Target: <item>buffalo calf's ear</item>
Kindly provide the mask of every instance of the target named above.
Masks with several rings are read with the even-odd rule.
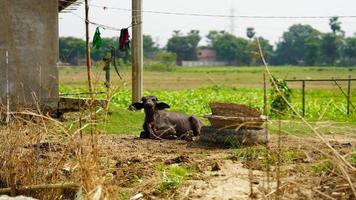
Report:
[[[132,110],[141,110],[143,107],[143,103],[137,103],[139,102],[135,103],[134,103],[129,106],[129,109]]]
[[[163,110],[167,108],[169,108],[171,107],[167,104],[163,102],[159,103],[158,104],[157,102],[156,107],[158,110]]]

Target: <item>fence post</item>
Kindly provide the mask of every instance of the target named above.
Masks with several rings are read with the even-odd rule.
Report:
[[[351,114],[350,113],[350,108],[351,94],[351,76],[349,76],[348,85],[347,100],[347,115]]]
[[[263,76],[263,80],[264,94],[264,99],[263,112],[265,113],[263,113],[266,117],[267,115],[267,92],[266,79],[266,75],[264,72]]]
[[[303,80],[302,83],[302,115],[304,118],[305,114],[305,80]]]

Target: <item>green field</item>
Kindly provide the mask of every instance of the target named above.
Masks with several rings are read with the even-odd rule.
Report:
[[[145,71],[144,76],[145,90],[143,95],[155,95],[161,100],[171,105],[171,110],[192,114],[200,116],[211,112],[209,106],[209,102],[214,101],[224,102],[243,103],[262,110],[263,106],[263,76],[264,68],[260,67],[197,67],[181,68],[177,67],[166,71]],[[346,114],[346,98],[334,83],[330,82],[312,82],[307,83],[306,98],[306,119],[314,122],[323,121],[346,122],[352,125],[356,120],[356,112],[348,116]],[[130,78],[131,72],[128,68],[121,71],[125,80],[119,80],[114,73],[114,86],[118,88],[113,96],[111,110],[106,129],[109,132],[134,133],[140,130],[143,119],[143,113],[126,111],[131,102]],[[271,67],[272,74],[281,78],[346,78],[349,76],[356,76],[356,68],[330,67]],[[60,68],[60,93],[76,93],[86,91],[86,79],[85,68],[81,67],[77,68]],[[292,104],[301,114],[302,102],[301,89],[300,84],[293,83],[289,85],[292,89]],[[104,73],[98,67],[94,72],[94,78],[97,91],[106,91],[102,86]],[[351,91],[351,102],[356,105],[356,84],[352,83],[353,88]],[[284,118],[284,120],[295,120],[297,117],[290,111]],[[270,103],[270,85],[268,82],[268,103]],[[346,92],[346,83],[339,82]],[[106,94],[98,95],[98,98],[105,98]]]

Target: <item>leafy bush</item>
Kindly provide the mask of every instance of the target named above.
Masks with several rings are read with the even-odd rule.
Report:
[[[271,114],[274,115],[285,115],[287,110],[289,109],[288,103],[284,100],[286,99],[289,102],[291,102],[291,98],[292,92],[290,88],[288,86],[286,81],[282,79],[279,79],[274,76],[272,76],[271,81],[272,85],[271,96]]]

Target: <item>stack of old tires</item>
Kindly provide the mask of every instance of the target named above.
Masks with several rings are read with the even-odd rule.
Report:
[[[268,132],[265,125],[264,125],[267,121],[267,117],[262,115],[257,109],[241,104],[225,103],[221,103],[213,102],[209,104],[213,113],[205,116],[210,122],[212,126],[204,126],[201,131],[201,134],[199,139],[201,142],[226,146],[233,146],[238,147],[242,145],[246,145],[265,144],[268,142]]]

